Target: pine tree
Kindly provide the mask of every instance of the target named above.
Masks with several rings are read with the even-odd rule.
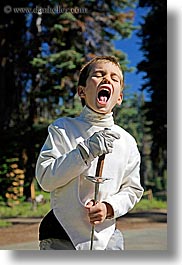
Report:
[[[157,184],[160,180],[162,184],[161,188],[165,189],[165,182],[167,158],[167,67],[166,69],[167,64],[166,60],[167,50],[167,6],[166,1],[162,0],[161,1],[153,0],[155,1],[147,0],[139,0],[139,7],[148,7],[149,11],[139,32],[139,36],[142,40],[141,50],[144,52],[144,60],[138,64],[138,70],[147,73],[144,77],[145,82],[142,88],[150,93],[151,97],[151,101],[145,103],[146,117],[149,124],[150,132],[152,136],[151,157],[153,168],[153,177]]]
[[[119,50],[115,50],[114,46],[112,42],[117,38],[128,38],[134,29],[133,22],[134,13],[132,9],[127,8],[132,7],[135,1],[128,1],[96,1],[66,1],[63,5],[63,13],[59,14],[41,14],[42,20],[40,27],[39,37],[41,41],[40,53],[32,60],[32,65],[37,68],[38,76],[36,87],[36,96],[39,92],[40,100],[45,101],[45,97],[49,101],[53,99],[55,103],[54,110],[60,115],[69,114],[68,110],[73,104],[74,96],[76,93],[76,89],[79,71],[82,65],[90,59],[97,55],[115,55],[119,60],[124,70],[129,71],[126,64],[127,63],[125,54]],[[51,1],[51,7],[54,8],[58,7],[59,1]],[[72,12],[66,12],[66,10],[72,10]],[[53,117],[57,114],[53,112]],[[47,101],[44,105],[48,104]]]
[[[30,8],[36,12],[13,13],[13,8],[20,5],[11,0],[7,4],[12,7],[12,13],[4,13],[0,20],[1,30],[3,34],[1,38],[1,46],[6,39],[2,52],[5,58],[1,62],[1,70],[7,72],[8,79],[3,78],[3,73],[1,76],[3,81],[1,89],[2,101],[0,117],[4,145],[1,150],[6,157],[7,141],[11,148],[9,153],[12,153],[21,159],[25,173],[25,195],[27,199],[30,195],[30,185],[34,176],[37,155],[47,134],[47,125],[58,116],[67,115],[73,116],[80,111],[78,100],[75,96],[79,70],[83,64],[96,55],[114,55],[119,59],[122,66],[125,71],[130,71],[127,66],[126,56],[122,51],[114,49],[113,40],[118,39],[128,38],[135,28],[133,25],[134,9],[137,0],[119,1],[97,1],[93,0],[87,1],[57,1],[53,0],[37,1],[29,1],[23,0],[20,7]],[[6,117],[3,116],[6,109]],[[56,11],[50,12],[51,8]],[[2,4],[6,6],[7,2]],[[8,67],[11,66],[12,70]]]

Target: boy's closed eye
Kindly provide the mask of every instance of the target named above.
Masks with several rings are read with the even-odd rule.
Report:
[[[95,73],[94,71],[93,76],[98,77],[102,77],[106,74],[104,72],[98,71],[96,72]]]
[[[103,77],[107,74],[103,71],[97,71],[93,73],[93,76],[96,77]],[[112,80],[116,82],[120,82],[120,78],[115,74],[112,74],[111,77]]]
[[[116,75],[112,75],[111,77],[113,81],[118,82],[120,82],[120,80],[118,76]]]

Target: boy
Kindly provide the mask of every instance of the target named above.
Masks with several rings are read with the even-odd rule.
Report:
[[[140,157],[135,140],[125,130],[114,124],[112,110],[116,104],[121,105],[123,96],[122,91],[124,86],[123,75],[119,64],[115,57],[105,56],[98,56],[93,59],[84,66],[80,72],[78,87],[78,93],[84,107],[82,112],[79,117],[73,118],[60,118],[50,125],[48,130],[49,134],[39,156],[36,167],[36,177],[41,187],[46,191],[51,192],[51,211],[45,216],[40,225],[40,249],[65,249],[90,250],[90,241],[91,229],[94,224],[94,229],[93,250],[124,250],[122,233],[115,226],[117,218],[127,213],[140,199],[143,193],[143,188],[141,187],[139,171],[140,161]],[[95,172],[99,156],[105,155],[102,177],[111,179],[112,180],[99,185],[99,200],[94,204],[94,184],[85,177],[90,176],[95,176]]]

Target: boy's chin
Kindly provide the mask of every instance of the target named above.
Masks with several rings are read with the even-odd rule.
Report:
[[[107,114],[108,114],[112,112],[113,111],[105,107],[94,107],[86,106],[91,109],[95,112],[100,114],[104,114],[102,115]]]

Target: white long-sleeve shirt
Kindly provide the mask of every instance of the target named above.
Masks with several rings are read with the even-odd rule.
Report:
[[[115,216],[111,219],[107,219],[101,224],[95,226],[93,249],[97,250],[101,250],[105,249],[109,240],[115,229],[116,218],[126,214],[140,199],[143,193],[143,188],[141,188],[139,171],[140,165],[140,155],[134,138],[122,128],[114,124],[112,113],[105,115],[96,113],[85,106],[81,115],[75,118],[60,118],[50,125],[48,129],[49,134],[41,150],[36,167],[36,177],[42,189],[51,193],[51,206],[57,219],[68,234],[76,249],[79,250],[89,249],[90,243],[91,226],[88,219],[87,211],[84,207],[87,201],[94,198],[94,184],[85,178],[88,176],[94,176],[96,169],[98,158],[96,158],[89,164],[85,163],[77,146],[81,142],[91,136],[94,132],[102,130],[107,127],[120,134],[120,139],[115,139],[113,152],[106,155],[102,174],[103,178],[111,178],[111,180],[99,185],[99,199],[108,203],[112,206]]]

